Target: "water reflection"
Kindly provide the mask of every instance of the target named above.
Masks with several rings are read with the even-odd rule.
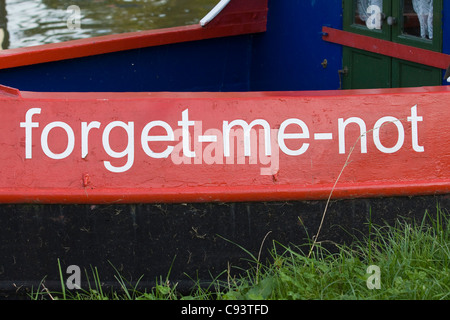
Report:
[[[203,16],[214,7],[218,0],[100,0],[6,0],[6,10],[7,14],[5,19],[4,10],[5,0],[0,0],[0,23],[4,23],[7,17],[7,31],[9,31],[9,43],[5,42],[3,48],[16,48],[97,36],[185,25],[198,23]],[[73,4],[80,8],[81,28],[68,28],[67,20],[73,17],[74,12],[68,12],[67,8]]]
[[[0,0],[0,51],[9,47],[9,34],[7,26],[6,9],[6,5],[5,0]]]

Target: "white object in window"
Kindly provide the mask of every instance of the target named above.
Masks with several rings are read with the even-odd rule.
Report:
[[[428,34],[428,39],[433,39],[433,0],[412,0],[413,7],[418,17],[420,24],[420,32],[422,38],[426,38]]]

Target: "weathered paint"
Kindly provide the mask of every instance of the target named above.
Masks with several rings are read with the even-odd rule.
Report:
[[[450,91],[446,86],[425,88],[360,91],[220,93],[61,93],[57,94],[24,92],[20,95],[3,94],[0,103],[4,112],[1,122],[2,152],[0,160],[2,167],[0,198],[2,202],[80,203],[181,202],[290,200],[326,199],[332,191],[335,198],[344,198],[445,193],[449,191],[450,183],[447,135],[450,120],[443,111],[447,107]],[[238,131],[250,124],[248,138]]]

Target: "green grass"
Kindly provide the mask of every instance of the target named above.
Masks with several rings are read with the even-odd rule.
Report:
[[[395,225],[378,226],[368,223],[369,234],[349,245],[333,244],[338,249],[330,252],[319,242],[302,246],[286,246],[276,242],[272,242],[270,262],[262,263],[259,256],[255,256],[241,247],[248,255],[250,266],[247,270],[239,270],[239,276],[233,276],[234,270],[225,270],[226,280],[214,280],[207,289],[197,285],[189,295],[182,295],[177,292],[177,284],[171,283],[168,276],[160,279],[152,289],[141,293],[118,274],[116,278],[121,289],[115,292],[105,292],[100,285],[100,278],[96,269],[92,270],[93,285],[85,290],[66,290],[62,281],[62,292],[51,293],[46,290],[39,290],[31,295],[31,299],[124,299],[135,300],[146,299],[161,300],[194,299],[202,300],[211,299],[223,300],[228,299],[275,299],[279,300],[294,299],[348,300],[353,299],[386,299],[393,300],[403,299],[450,300],[450,219],[448,213],[439,208],[434,215],[426,213],[421,221],[412,222],[406,219],[399,219]],[[380,272],[380,289],[369,289],[366,282],[372,274],[366,271],[370,265],[378,265]]]

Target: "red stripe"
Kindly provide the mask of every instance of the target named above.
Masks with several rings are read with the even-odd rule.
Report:
[[[363,50],[388,56],[425,65],[442,69],[446,69],[450,64],[450,55],[411,46],[401,44],[385,40],[370,37],[327,27],[323,27],[323,40],[354,48]]]
[[[48,189],[44,190],[38,189],[16,190],[0,190],[0,203],[39,203],[56,204],[75,203],[79,204],[88,203],[149,203],[220,202],[265,201],[291,201],[314,200],[341,199],[390,197],[399,196],[420,196],[450,193],[450,181],[412,181],[407,183],[375,184],[338,185],[332,192],[332,186],[321,186],[305,188],[304,186],[272,186],[232,187],[191,187],[167,189],[130,189],[122,188],[118,189],[84,190]]]

